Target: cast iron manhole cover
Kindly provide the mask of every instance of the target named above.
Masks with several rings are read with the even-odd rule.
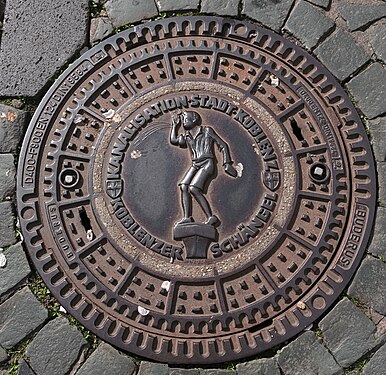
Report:
[[[19,170],[18,207],[24,236],[33,261],[46,283],[63,306],[91,331],[122,349],[150,358],[171,363],[216,363],[253,355],[285,341],[309,325],[327,309],[347,284],[363,253],[373,220],[376,193],[374,168],[369,145],[363,126],[348,98],[328,71],[306,52],[277,35],[252,24],[235,20],[205,17],[182,17],[148,23],[120,33],[90,50],[69,67],[47,94],[35,114],[23,146]]]

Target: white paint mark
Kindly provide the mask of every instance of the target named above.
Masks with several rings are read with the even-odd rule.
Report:
[[[74,123],[77,124],[79,124],[85,120],[85,118],[79,114],[77,114],[74,119]]]
[[[93,240],[94,236],[92,229],[88,229],[90,230],[87,230],[86,236],[89,241]]]
[[[170,285],[170,281],[166,281],[168,280],[164,281],[161,285],[161,288],[166,289],[164,290],[169,291]]]
[[[139,150],[133,150],[130,155],[132,159],[137,159],[141,157],[142,155],[141,151]]]
[[[5,121],[7,118],[7,116],[5,112],[0,112],[0,119],[1,121]]]
[[[112,119],[113,121],[117,123],[121,122],[122,118],[121,118],[120,114],[115,114]]]
[[[237,172],[237,176],[240,177],[242,177],[244,167],[242,163],[239,163],[233,167],[235,168]]]
[[[275,87],[281,86],[280,85],[280,81],[278,77],[272,74],[271,76],[270,74],[271,85]]]
[[[108,119],[112,119],[114,117],[115,113],[116,112],[112,109],[109,110],[105,113],[103,113],[103,116]]]
[[[3,268],[6,266],[7,262],[6,255],[5,257],[4,253],[1,252],[0,255],[0,267]]]
[[[151,312],[145,308],[144,308],[140,306],[138,306],[138,311],[140,315],[145,316],[149,314]]]
[[[252,144],[253,149],[256,154],[259,155],[260,155],[259,150],[256,144]]]
[[[59,307],[59,312],[65,313],[66,314],[67,313],[66,309],[62,306]]]

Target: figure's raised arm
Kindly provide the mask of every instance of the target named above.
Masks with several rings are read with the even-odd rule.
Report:
[[[181,147],[186,147],[186,140],[183,134],[179,135],[178,134],[178,128],[181,124],[181,119],[179,115],[173,114],[172,117],[172,125],[170,135],[170,141],[172,145],[175,145]]]

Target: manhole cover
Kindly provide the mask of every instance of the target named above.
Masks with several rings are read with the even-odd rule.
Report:
[[[254,355],[288,339],[308,326],[326,310],[344,288],[362,256],[372,225],[376,197],[374,167],[365,131],[352,105],[331,74],[306,52],[277,35],[252,24],[228,19],[201,17],[181,17],[148,23],[120,33],[90,50],[69,67],[47,94],[37,111],[29,128],[20,159],[18,201],[22,229],[32,258],[41,275],[61,304],[91,331],[122,349],[150,358],[171,363],[216,363]]]

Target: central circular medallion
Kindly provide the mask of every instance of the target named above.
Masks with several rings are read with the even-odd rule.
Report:
[[[269,242],[273,242],[274,225],[282,225],[286,220],[294,198],[294,175],[295,169],[289,143],[273,116],[257,102],[226,86],[215,83],[187,81],[157,90],[120,111],[117,126],[107,126],[96,153],[97,168],[93,172],[93,185],[100,199],[96,199],[96,206],[101,222],[108,223],[106,232],[124,252],[141,261],[143,266],[179,276],[212,275],[215,269],[218,274],[242,266],[265,250]],[[118,226],[120,230],[118,237],[114,232]],[[180,266],[170,268],[170,263]]]
[[[46,96],[35,114],[23,146],[19,171],[19,211],[22,227],[32,258],[45,281],[63,306],[89,329],[118,347],[157,360],[172,363],[216,363],[253,355],[285,341],[309,325],[325,311],[344,288],[359,262],[369,236],[375,205],[374,167],[366,135],[354,108],[332,76],[310,55],[277,35],[251,24],[234,20],[205,17],[181,18],[151,22],[121,33],[94,47],[68,68]]]

